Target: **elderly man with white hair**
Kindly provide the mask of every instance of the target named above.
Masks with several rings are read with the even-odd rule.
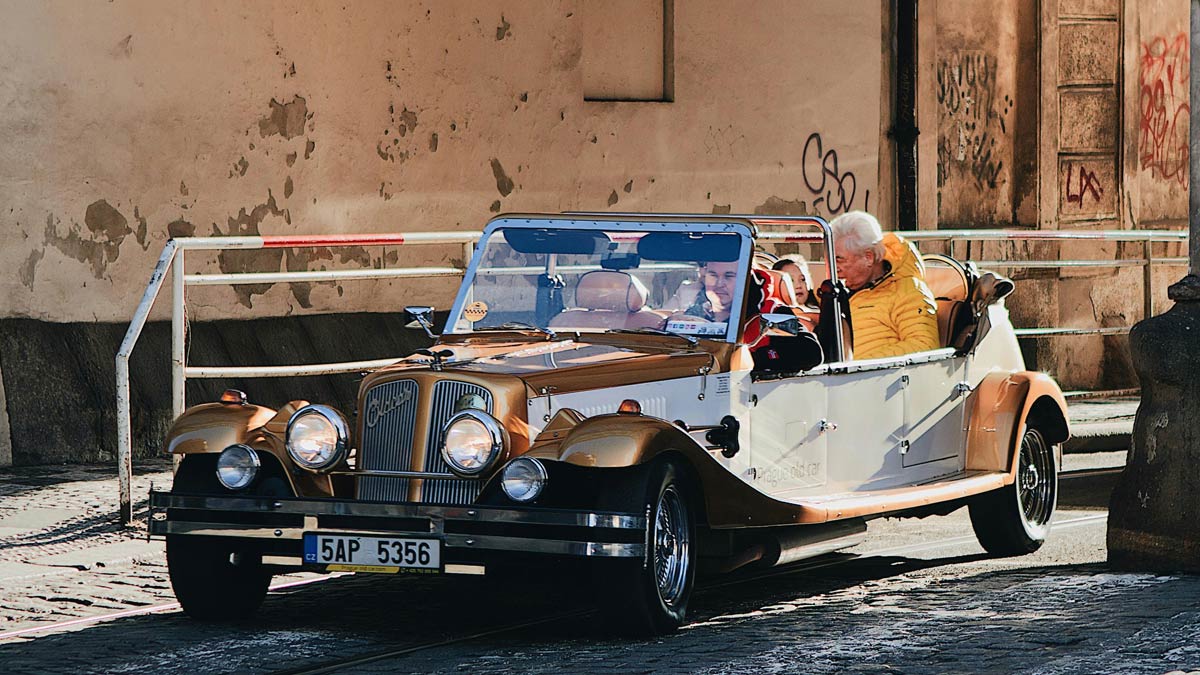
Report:
[[[850,320],[853,337],[853,357],[859,359],[888,357],[939,348],[936,303],[924,279],[924,265],[914,245],[893,233],[884,234],[877,219],[864,211],[843,213],[830,223],[833,232],[838,275],[850,290]]]

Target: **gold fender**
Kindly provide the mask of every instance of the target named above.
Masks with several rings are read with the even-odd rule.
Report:
[[[276,411],[266,407],[248,404],[241,405],[217,403],[202,404],[189,408],[173,424],[165,437],[165,446],[170,454],[179,455],[219,453],[232,444],[244,444],[275,457],[283,468],[291,487],[298,496],[326,497],[334,495],[329,475],[315,474],[296,466],[287,454],[284,444],[287,422],[295,411],[307,404],[307,401],[292,401]]]
[[[804,506],[778,501],[754,489],[731,473],[713,455],[677,426],[660,418],[631,414],[611,414],[585,418],[574,410],[563,409],[553,418],[525,455],[597,469],[628,467],[645,464],[664,454],[673,454],[685,463],[704,498],[705,520],[713,528],[778,525],[808,522],[811,518]]]
[[[989,374],[975,389],[968,404],[971,413],[967,439],[966,468],[971,471],[1007,472],[1006,485],[1014,482],[1017,466],[1016,455],[1019,444],[1031,416],[1038,419],[1049,443],[1058,445],[1059,461],[1061,466],[1061,443],[1070,438],[1066,401],[1058,385],[1046,374],[1027,371],[1009,373],[1000,372]]]

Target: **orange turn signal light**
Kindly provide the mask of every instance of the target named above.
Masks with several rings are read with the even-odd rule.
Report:
[[[641,414],[642,411],[640,403],[636,400],[632,399],[625,399],[620,405],[617,412],[620,414]]]
[[[224,404],[237,405],[245,405],[247,402],[247,397],[244,391],[233,389],[226,389],[221,395],[219,401]]]

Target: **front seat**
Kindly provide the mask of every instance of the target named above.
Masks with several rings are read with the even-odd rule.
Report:
[[[629,328],[661,328],[665,318],[645,307],[649,294],[642,282],[627,272],[604,270],[597,270],[583,274],[577,283],[575,291],[575,307],[565,310],[551,320],[550,327],[556,329]]]

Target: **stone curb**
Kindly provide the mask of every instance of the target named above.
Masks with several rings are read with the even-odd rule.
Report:
[[[1133,419],[1124,421],[1076,424],[1071,427],[1072,436],[1063,445],[1063,452],[1068,453],[1080,453],[1103,452],[1130,449],[1133,426]]]

